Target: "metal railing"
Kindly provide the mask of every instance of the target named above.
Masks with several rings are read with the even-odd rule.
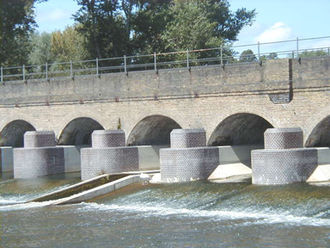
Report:
[[[73,78],[82,75],[94,75],[99,76],[105,73],[112,73],[119,72],[126,73],[133,71],[153,70],[157,72],[162,69],[183,68],[189,69],[194,66],[219,65],[223,66],[227,64],[239,63],[260,62],[270,59],[287,58],[298,58],[306,56],[330,56],[330,36],[310,38],[286,40],[282,41],[240,45],[228,45],[212,48],[172,52],[147,54],[108,58],[99,58],[88,60],[63,62],[40,65],[27,65],[8,67],[0,67],[0,82],[21,80],[25,81],[33,79],[44,79],[48,80],[52,78],[65,77]],[[253,53],[242,53],[243,49],[250,49]],[[320,44],[320,46],[315,45]]]

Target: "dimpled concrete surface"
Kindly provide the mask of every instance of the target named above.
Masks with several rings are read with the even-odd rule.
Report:
[[[273,128],[275,129],[267,129],[265,133],[265,145],[266,149],[262,150],[255,150],[251,152],[252,172],[252,184],[259,184],[272,185],[277,184],[287,184],[297,182],[305,182],[317,167],[318,161],[317,150],[312,148],[301,148],[303,143],[303,134],[301,128],[289,128],[279,129]]]
[[[124,131],[118,130],[97,130],[92,133],[92,148],[85,148],[81,149],[81,179],[86,180],[99,175],[107,173],[117,173],[131,171],[135,171],[139,169],[139,160],[138,151],[137,147],[124,147],[125,141],[125,135]]]
[[[29,131],[24,133],[24,147],[43,147],[56,146],[56,144],[55,133],[52,131]]]
[[[161,179],[164,182],[182,182],[196,180],[206,179],[219,164],[219,152],[217,147],[205,147],[206,142],[205,135],[205,131],[202,129],[175,129],[170,133],[171,141],[171,148],[160,149],[160,157]]]
[[[206,144],[206,134],[204,129],[174,129],[170,134],[170,138],[171,148],[180,148],[199,147],[204,147]]]
[[[302,148],[303,146],[303,132],[301,128],[270,128],[265,131],[264,135],[265,143],[265,149],[283,149],[298,148]]]
[[[96,148],[101,147],[99,148],[108,147],[121,147],[125,146],[125,132],[121,130],[94,130],[92,134],[92,147]]]
[[[35,178],[37,177],[55,174],[64,173],[65,169],[64,164],[64,152],[63,148],[57,147],[55,145],[55,136],[54,132],[50,131],[34,131],[32,132],[26,132],[24,136],[24,148],[15,148],[13,152],[14,170],[14,178]]]

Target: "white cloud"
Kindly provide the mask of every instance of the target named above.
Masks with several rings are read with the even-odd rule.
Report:
[[[278,22],[276,23],[267,29],[262,33],[258,36],[257,36],[255,41],[258,42],[258,41],[262,43],[265,42],[271,42],[284,40],[289,39],[292,33],[292,32],[291,28],[284,23],[282,22]]]
[[[57,8],[55,9],[43,11],[39,13],[37,11],[37,18],[36,18],[38,22],[42,22],[47,21],[45,22],[59,21],[70,18],[72,13],[66,10],[60,9],[61,8]]]

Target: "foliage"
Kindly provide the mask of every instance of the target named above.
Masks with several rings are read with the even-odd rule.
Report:
[[[305,51],[301,53],[299,53],[299,57],[304,58],[311,57],[315,57],[326,56],[329,54],[323,50],[316,50],[314,51]]]
[[[255,55],[251,49],[246,49],[248,50],[244,50],[241,54],[239,60],[241,62],[252,62],[257,61],[257,59]]]
[[[11,65],[24,64],[27,62],[30,49],[29,37],[31,33],[36,26],[34,19],[34,3],[41,1],[33,0],[0,0],[0,64],[4,66]]]
[[[47,63],[51,63],[54,61],[54,57],[52,53],[51,52],[51,43],[52,35],[44,32],[45,33],[38,34],[40,33],[33,33],[31,36],[31,47],[32,47],[31,51],[29,55],[29,64],[34,65],[43,65]]]

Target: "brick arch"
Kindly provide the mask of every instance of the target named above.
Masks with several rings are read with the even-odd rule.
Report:
[[[61,145],[90,145],[91,143],[91,133],[95,130],[103,130],[104,128],[100,123],[93,119],[88,117],[80,117],[72,120],[67,124],[61,132],[61,133],[58,140],[58,144]]]
[[[34,126],[28,122],[24,120],[18,120],[14,120],[5,125],[1,132],[0,133],[0,146],[23,147],[24,143],[24,133],[28,131],[34,131],[36,130]]]
[[[173,129],[182,128],[176,121],[169,117],[161,115],[151,115],[144,118],[137,123],[132,130],[129,135],[127,141],[127,145],[170,145],[170,133]]]
[[[246,112],[230,115],[220,122],[211,135],[208,142],[208,145],[218,146],[229,145],[264,145],[264,133],[267,128],[274,127],[271,123],[264,118],[258,115]]]
[[[306,147],[330,147],[330,115],[329,115],[324,118],[313,128],[306,141],[305,144]]]

